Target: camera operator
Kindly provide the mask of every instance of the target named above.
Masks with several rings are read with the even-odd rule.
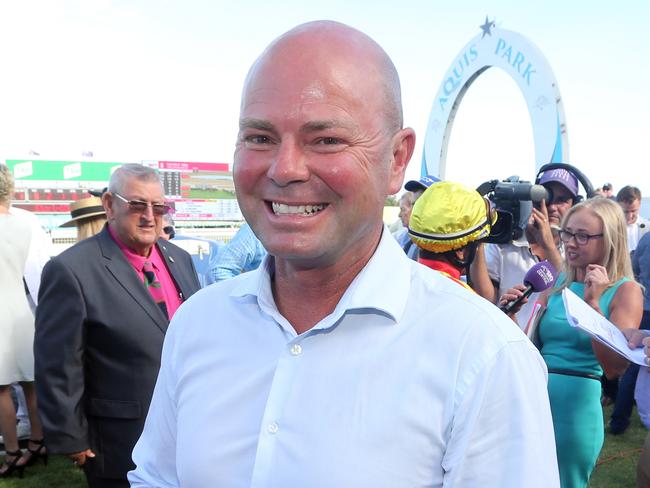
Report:
[[[552,169],[542,173],[537,182],[546,188],[552,196],[550,202],[542,201],[533,208],[528,224],[522,237],[505,244],[486,244],[479,246],[470,270],[473,287],[480,295],[496,304],[499,297],[509,288],[521,282],[527,271],[540,260],[547,260],[557,269],[561,269],[563,260],[560,250],[561,245],[558,234],[560,223],[565,213],[577,202],[578,190],[578,179],[574,173],[565,169]],[[521,328],[525,327],[535,301],[535,294],[517,314],[517,320]]]

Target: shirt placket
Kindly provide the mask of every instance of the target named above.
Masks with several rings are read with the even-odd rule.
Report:
[[[257,447],[251,483],[251,488],[264,488],[272,486],[272,471],[274,467],[274,459],[278,444],[282,441],[284,430],[287,426],[283,423],[286,404],[294,386],[296,373],[299,369],[304,351],[304,341],[310,335],[306,334],[294,338],[287,343],[278,361],[259,431]]]

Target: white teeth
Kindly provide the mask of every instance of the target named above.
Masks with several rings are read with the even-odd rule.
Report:
[[[272,202],[272,209],[275,214],[293,214],[306,216],[313,215],[322,210],[326,207],[326,204],[310,205],[301,205],[293,206],[276,202]]]

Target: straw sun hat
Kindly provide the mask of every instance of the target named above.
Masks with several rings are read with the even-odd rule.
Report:
[[[94,196],[90,197],[87,197],[71,203],[70,208],[70,212],[72,219],[61,225],[60,227],[71,227],[75,226],[77,222],[88,218],[105,215],[105,211],[103,207],[101,198]]]

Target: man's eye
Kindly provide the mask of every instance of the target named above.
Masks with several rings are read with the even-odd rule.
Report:
[[[245,142],[247,142],[253,144],[267,144],[271,142],[271,140],[268,136],[264,135],[253,135],[245,137]]]
[[[334,137],[323,137],[317,141],[318,144],[329,145],[335,145],[340,144],[343,142],[339,139]]]

